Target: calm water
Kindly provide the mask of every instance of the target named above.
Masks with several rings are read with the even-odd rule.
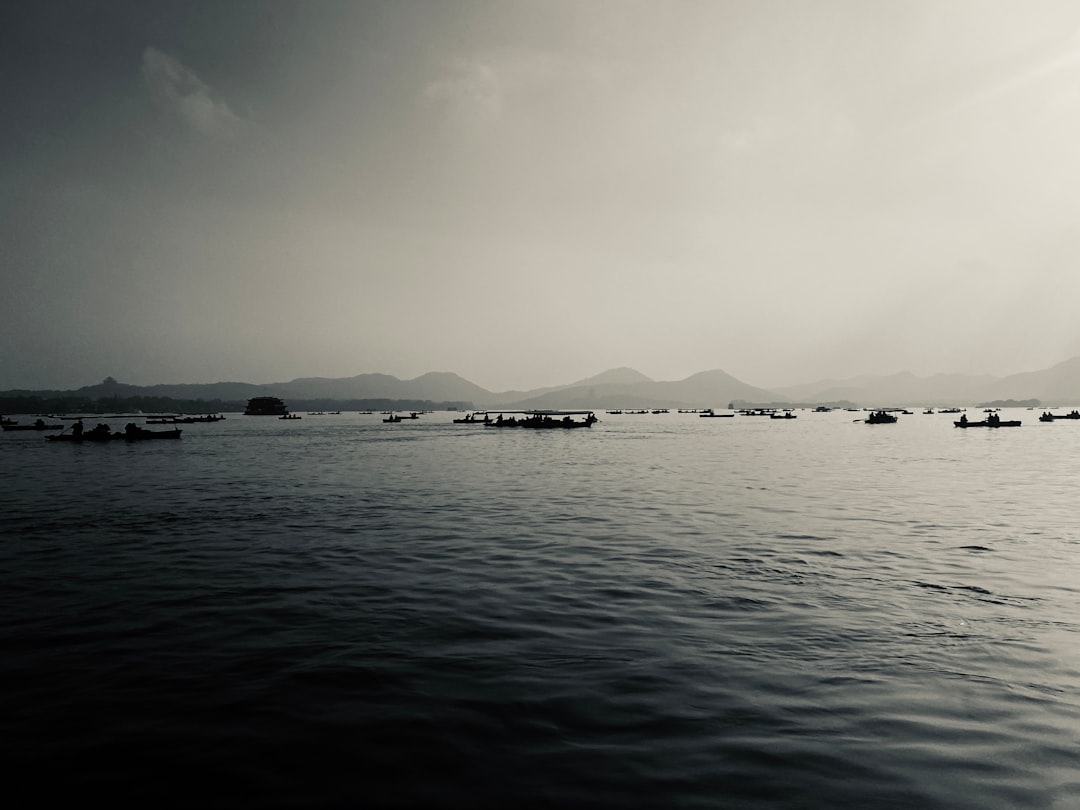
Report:
[[[854,424],[856,414],[800,412],[798,420],[700,419],[693,415],[604,415],[592,430],[528,431],[453,425],[445,412],[390,426],[377,415],[306,416],[297,422],[235,415],[218,424],[185,426],[182,441],[77,446],[48,443],[37,433],[0,436],[4,482],[0,520],[0,725],[9,791],[29,786],[39,804],[64,796],[152,807],[354,807],[1077,808],[1080,804],[1080,423],[1039,424],[1036,411],[1017,411],[1022,428],[957,431],[948,415],[909,415],[893,426]]]

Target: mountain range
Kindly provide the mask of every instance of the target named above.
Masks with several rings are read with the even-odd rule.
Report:
[[[1035,400],[1050,406],[1080,404],[1080,356],[1046,369],[1000,377],[985,375],[940,374],[922,378],[907,372],[890,375],[865,375],[844,379],[832,379],[769,390],[749,385],[719,369],[700,372],[680,381],[656,381],[631,368],[617,368],[565,385],[522,391],[491,392],[451,372],[432,372],[410,380],[373,372],[345,378],[300,378],[287,382],[260,384],[237,382],[133,386],[108,378],[102,383],[72,391],[0,391],[0,397],[35,395],[48,396],[68,395],[94,399],[117,397],[156,397],[241,403],[254,396],[277,396],[296,407],[315,401],[386,400],[459,404],[463,407],[488,408],[573,408],[726,407],[729,403],[783,405],[848,404],[862,407],[971,405],[1004,400]]]

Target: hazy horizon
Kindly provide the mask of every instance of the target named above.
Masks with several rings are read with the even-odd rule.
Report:
[[[1080,6],[1073,2],[788,0],[761,2],[612,0],[179,3],[156,0],[6,4],[0,76],[5,98],[0,234],[5,272],[0,390],[78,388],[112,376],[125,383],[272,381],[381,372],[409,380],[430,371],[451,371],[493,392],[559,385],[625,365],[657,380],[678,380],[712,368],[764,389],[864,374],[1007,374],[1043,369],[1080,354],[1073,302],[1080,298],[1080,233],[1072,220],[1080,195]]]

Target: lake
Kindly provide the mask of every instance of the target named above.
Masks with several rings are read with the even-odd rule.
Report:
[[[891,425],[863,425],[864,413],[797,411],[798,419],[703,419],[694,414],[605,414],[591,429],[538,431],[452,424],[449,412],[391,425],[378,414],[306,415],[296,422],[231,414],[222,423],[185,425],[181,441],[71,445],[28,432],[0,435],[3,478],[0,554],[3,754],[12,795],[31,789],[36,804],[98,796],[114,805],[228,807],[1075,808],[1080,798],[1080,513],[1075,492],[1080,469],[1080,422],[1038,423],[1038,411],[1015,410],[1018,428],[956,430],[951,415],[914,413]]]

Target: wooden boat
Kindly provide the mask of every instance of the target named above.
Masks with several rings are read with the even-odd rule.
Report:
[[[175,440],[181,437],[182,430],[178,428],[170,430],[152,431],[136,427],[132,425],[123,432],[100,431],[96,428],[81,434],[69,433],[46,437],[47,441],[56,442],[85,443],[99,443],[115,441]]]
[[[417,412],[412,412],[406,415],[398,415],[391,412],[383,412],[389,414],[388,418],[383,419],[383,423],[398,423],[404,420],[418,420],[420,414]]]
[[[302,418],[300,415],[296,414],[285,413],[287,414],[277,417],[281,420],[298,420]]]
[[[783,420],[794,419],[798,416],[790,412],[786,412],[782,414],[774,413],[770,414],[770,419]]]
[[[899,420],[897,416],[886,411],[877,411],[871,412],[870,416],[863,421],[867,424],[888,424],[895,423]]]
[[[491,418],[489,414],[485,412],[482,413],[478,412],[476,413],[469,413],[464,417],[451,420],[456,424],[484,424],[490,421]]]
[[[1068,414],[1054,414],[1050,412],[1046,412],[1039,416],[1039,420],[1043,422],[1050,422],[1058,420],[1080,420],[1080,412],[1074,410]]]
[[[146,419],[146,424],[180,424],[211,423],[226,419],[223,415],[209,415],[191,416],[177,416]]]
[[[496,428],[517,427],[531,429],[559,429],[590,428],[598,420],[593,411],[532,410],[530,411],[505,411],[500,413],[496,419],[486,422],[484,426]],[[586,419],[579,421],[571,418],[575,415],[584,415]],[[512,415],[506,418],[505,413],[518,414],[523,414],[522,419]]]
[[[987,427],[992,428],[1021,426],[1021,420],[996,420],[988,419],[980,421],[966,421],[964,420],[954,421],[954,425],[959,428]]]
[[[734,413],[716,413],[711,408],[707,410],[698,414],[700,418],[709,418],[734,417]]]
[[[28,425],[10,424],[6,422],[2,424],[3,431],[34,431],[61,430],[65,427],[61,424],[46,424],[43,420],[39,419],[33,423]]]

